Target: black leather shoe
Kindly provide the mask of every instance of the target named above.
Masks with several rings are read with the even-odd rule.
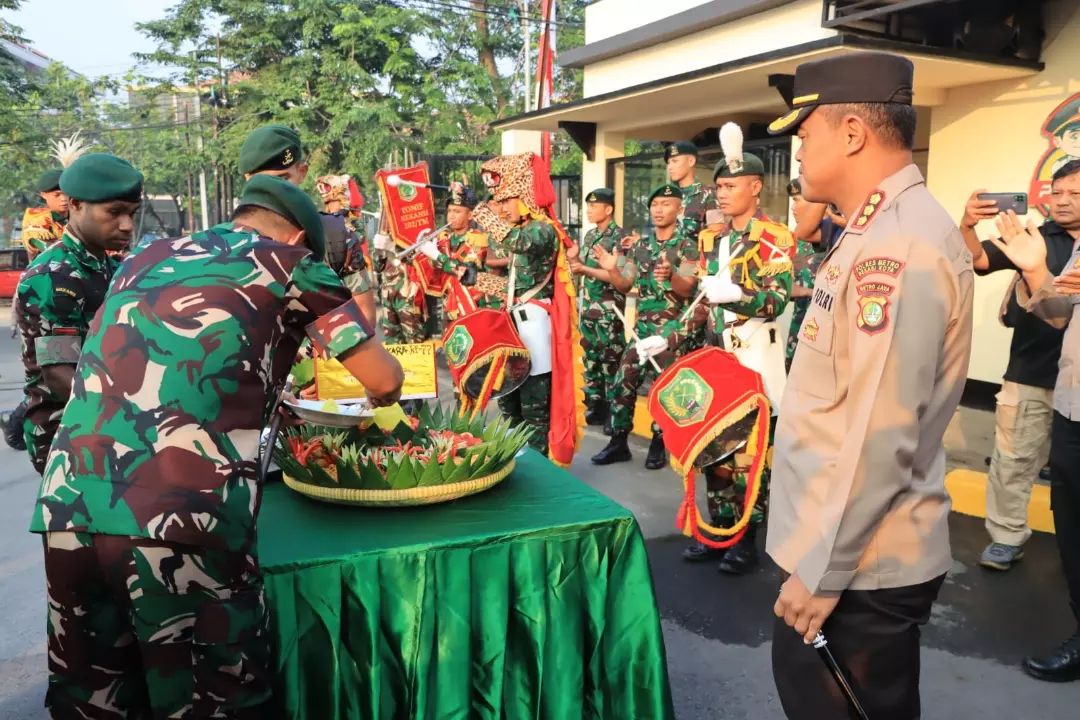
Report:
[[[756,569],[759,564],[759,559],[756,541],[757,525],[751,525],[740,541],[730,548],[719,563],[719,571],[734,575],[745,575]]]
[[[645,464],[645,468],[651,470],[661,469],[667,465],[667,454],[663,440],[663,433],[654,433],[649,448]]]
[[[700,562],[716,560],[723,558],[726,553],[726,549],[717,549],[704,545],[699,542],[696,542],[691,545],[686,547],[682,552],[682,556],[684,560],[695,563]]]
[[[585,414],[585,420],[587,425],[592,426],[604,426],[608,419],[608,406],[603,403],[599,403],[588,408]]]
[[[632,455],[627,443],[628,432],[624,431],[620,431],[613,434],[607,446],[591,458],[591,462],[596,465],[605,465],[632,460]]]
[[[1037,679],[1052,682],[1066,682],[1080,680],[1080,630],[1074,636],[1067,640],[1058,648],[1047,656],[1038,658],[1030,657],[1025,658],[1022,664],[1024,672]]]

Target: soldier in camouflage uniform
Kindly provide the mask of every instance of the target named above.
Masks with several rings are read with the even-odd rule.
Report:
[[[71,390],[72,377],[89,324],[103,300],[118,263],[106,252],[127,247],[134,229],[133,216],[140,206],[142,175],[123,160],[110,155],[92,154],[77,160],[63,175],[60,183],[71,204],[69,224],[60,241],[51,245],[33,261],[20,280],[15,299],[15,319],[21,336],[27,413],[23,425],[26,446],[36,472],[42,473],[52,439]]]
[[[695,171],[698,159],[698,148],[694,143],[687,141],[681,141],[668,145],[664,153],[669,181],[678,185],[682,193],[683,209],[681,218],[684,233],[694,236],[705,226],[706,213],[717,207],[716,197],[712,186],[696,180]]]
[[[684,225],[677,220],[681,211],[681,191],[677,185],[668,183],[654,190],[649,198],[650,212],[655,228],[654,233],[640,240],[625,254],[616,255],[600,247],[593,249],[600,266],[607,271],[614,288],[625,295],[636,288],[638,292],[638,313],[635,329],[638,341],[624,351],[615,377],[612,410],[612,436],[608,445],[590,460],[595,464],[603,465],[632,460],[627,443],[639,390],[646,380],[655,379],[656,371],[648,359],[653,358],[662,370],[690,348],[690,337],[682,317],[695,291],[699,253],[696,238],[685,234]],[[653,435],[645,465],[649,469],[663,468],[667,461],[662,435],[654,424]]]
[[[45,702],[55,718],[272,718],[268,620],[255,544],[260,491],[255,460],[259,436],[304,335],[357,376],[376,405],[394,402],[400,393],[402,369],[372,337],[374,333],[347,290],[325,262],[320,216],[310,198],[282,179],[257,176],[246,185],[233,221],[189,237],[140,244],[124,263],[86,339],[72,390],[48,461],[31,529],[43,534],[49,605],[49,686]]]
[[[625,298],[608,281],[608,273],[600,267],[593,249],[598,246],[610,253],[618,253],[625,234],[613,218],[615,198],[614,190],[599,187],[586,197],[588,220],[596,226],[587,232],[578,250],[572,253],[570,265],[571,271],[580,278],[579,292],[580,304],[579,320],[584,358],[584,389],[587,425],[604,425],[610,434],[610,410],[614,397],[614,380],[626,345],[623,325],[613,306],[622,311],[625,305]]]
[[[461,182],[451,183],[446,203],[447,228],[439,232],[433,240],[422,245],[420,251],[428,257],[430,263],[422,275],[428,292],[442,298],[446,325],[458,319],[463,313],[449,280],[450,276],[456,277],[475,305],[479,308],[502,307],[506,299],[489,296],[477,290],[476,285],[477,276],[484,264],[488,248],[488,235],[472,222],[472,212],[478,203],[475,193]]]
[[[514,227],[501,243],[510,256],[511,267],[510,271],[515,289],[514,305],[534,301],[550,301],[553,295],[553,278],[558,249],[558,237],[548,219],[531,214],[517,196],[500,200],[500,215]],[[535,429],[529,444],[540,452],[547,455],[551,400],[551,371],[530,376],[522,386],[513,392],[497,399],[503,415],[515,422],[527,424]]]
[[[68,215],[68,199],[58,185],[63,168],[55,168],[46,171],[38,178],[35,189],[45,204],[44,207],[26,208],[22,222],[20,236],[31,262],[41,253],[61,238]]]
[[[374,324],[377,314],[373,282],[367,265],[362,228],[350,211],[350,190],[354,185],[349,175],[329,175],[317,178],[316,187],[324,203],[323,222],[326,241],[326,259],[329,265],[342,280],[344,285],[351,291],[355,300],[368,320]]]
[[[417,268],[411,258],[399,259],[393,241],[388,235],[381,233],[374,237],[373,265],[380,278],[379,290],[379,304],[381,308],[380,327],[384,338],[388,343],[407,344],[424,342],[428,338],[426,298]]]
[[[794,239],[786,226],[773,222],[760,210],[759,201],[765,170],[761,160],[748,152],[721,160],[713,170],[720,210],[731,221],[719,228],[708,228],[700,234],[702,285],[708,303],[706,337],[711,343],[723,346],[726,338],[768,343],[771,351],[782,353],[776,329],[763,323],[755,328],[760,321],[772,322],[783,312],[791,292]],[[719,527],[732,527],[743,512],[743,499],[751,459],[740,452],[705,469],[708,503],[712,524]],[[692,562],[721,557],[720,570],[732,574],[744,574],[757,566],[756,532],[765,515],[768,492],[768,465],[761,479],[762,488],[750,518],[750,527],[742,540],[724,553],[696,542],[684,551],[684,557]],[[733,258],[725,271],[723,265],[728,257]],[[764,367],[751,367],[766,376]],[[741,131],[738,146],[741,151]]]

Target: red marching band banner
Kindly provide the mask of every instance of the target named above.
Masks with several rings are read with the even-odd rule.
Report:
[[[426,187],[418,187],[407,182],[401,182],[393,186],[387,179],[395,176],[403,180],[426,185],[430,182],[427,163],[423,161],[410,167],[376,171],[375,178],[383,203],[382,212],[388,224],[388,231],[396,244],[403,248],[409,247],[416,242],[421,231],[434,229],[436,225],[434,197],[430,189]]]

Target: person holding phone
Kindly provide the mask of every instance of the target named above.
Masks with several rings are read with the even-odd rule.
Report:
[[[995,446],[991,458],[987,491],[986,524],[990,542],[981,555],[980,565],[1005,572],[1024,557],[1023,546],[1032,533],[1027,522],[1029,501],[1034,481],[1047,456],[1053,410],[1053,389],[1062,345],[1063,331],[1022,310],[1011,287],[1002,305],[1001,319],[1005,325],[1013,328],[1009,359],[995,413]],[[1059,168],[1052,180],[1051,218],[1041,228],[1050,272],[1056,275],[1062,271],[1080,238],[1080,161],[1073,161]],[[975,272],[982,275],[1004,270],[1018,272],[1016,264],[990,240],[980,241],[975,231],[978,222],[995,218],[1003,209],[998,201],[1012,198],[1013,194],[997,194],[997,199],[980,189],[971,194],[960,222],[961,232],[972,255]]]
[[[1047,655],[1026,657],[1021,665],[1026,674],[1041,680],[1059,682],[1080,680],[1080,470],[1080,319],[1080,251],[1076,252],[1066,261],[1064,270],[1056,272],[1049,267],[1049,243],[1030,219],[1025,227],[1013,213],[1001,214],[996,221],[1000,237],[993,239],[995,246],[1013,262],[1022,274],[1022,281],[1016,285],[1016,298],[1020,306],[1047,323],[1065,331],[1053,401],[1050,462],[1051,472],[1051,499],[1056,537],[1072,609],[1077,622],[1073,634]],[[1072,201],[1080,201],[1080,192],[1059,185],[1056,173],[1052,204],[1064,203],[1071,195]],[[1080,167],[1080,160],[1063,165],[1059,172],[1076,174]]]

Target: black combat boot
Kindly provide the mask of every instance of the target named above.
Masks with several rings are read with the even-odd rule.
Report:
[[[585,420],[587,425],[592,426],[601,426],[608,422],[609,414],[609,409],[606,403],[602,401],[599,401],[588,407],[585,414]]]
[[[750,525],[741,540],[729,549],[719,564],[719,571],[734,575],[745,575],[756,569],[759,564],[759,557],[756,543],[757,525]]]
[[[699,542],[695,542],[691,545],[686,547],[682,552],[682,556],[684,560],[694,563],[721,559],[726,555],[727,549],[720,549],[709,547]]]
[[[613,434],[607,446],[591,458],[591,462],[596,465],[607,465],[619,462],[624,462],[632,460],[632,455],[627,443],[628,435],[628,431],[618,431]]]
[[[651,470],[661,469],[667,465],[667,454],[663,440],[663,436],[662,432],[654,432],[648,451],[647,457],[645,463],[645,468]]]

